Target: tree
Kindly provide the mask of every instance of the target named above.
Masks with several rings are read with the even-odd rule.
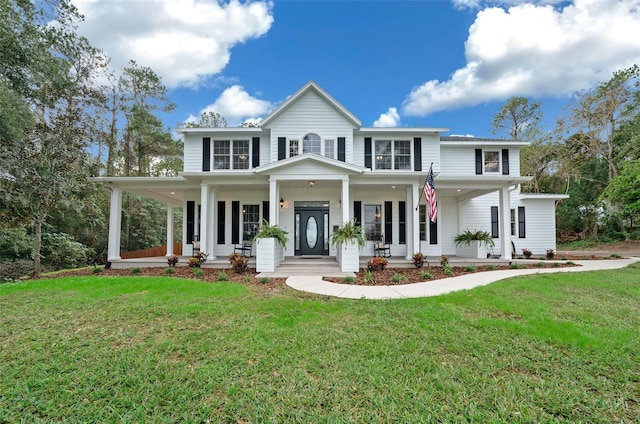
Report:
[[[614,141],[616,132],[623,124],[636,115],[640,106],[637,101],[638,91],[638,85],[640,81],[640,69],[636,64],[626,69],[615,72],[610,80],[599,84],[593,89],[584,91],[580,93],[572,110],[571,121],[572,127],[579,136],[579,140],[588,147],[594,156],[599,156],[608,163],[608,180],[615,178],[618,172],[618,164],[616,160],[616,146]]]
[[[629,220],[629,228],[633,228],[633,222],[640,218],[640,158],[623,165],[618,176],[611,181],[602,194],[601,198],[609,201],[618,206],[623,217]]]
[[[494,134],[498,132],[502,129],[506,129],[511,139],[519,141],[523,139],[523,135],[528,128],[537,127],[542,115],[540,102],[530,102],[528,98],[524,97],[511,97],[500,109],[494,118],[492,128]]]
[[[225,118],[216,112],[210,111],[201,113],[199,120],[196,122],[192,121],[188,121],[178,124],[178,128],[212,128],[225,127],[227,126],[227,122]]]
[[[85,148],[92,135],[94,121],[91,109],[99,104],[94,92],[96,72],[104,62],[100,52],[90,46],[87,40],[75,34],[75,23],[80,18],[75,9],[65,0],[54,3],[9,2],[0,0],[3,10],[11,12],[10,27],[3,24],[0,35],[3,39],[12,38],[7,32],[13,30],[26,38],[13,40],[18,44],[8,46],[12,53],[3,53],[2,60],[4,94],[9,93],[15,102],[19,98],[30,111],[31,127],[26,127],[23,132],[8,131],[3,134],[3,148],[0,152],[0,193],[3,205],[14,216],[19,216],[34,230],[34,260],[35,276],[39,277],[41,270],[41,254],[42,228],[52,210],[68,202],[73,192],[79,190],[87,180]],[[5,74],[15,70],[17,75]]]

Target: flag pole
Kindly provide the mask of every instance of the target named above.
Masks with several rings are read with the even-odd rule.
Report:
[[[424,183],[423,186],[422,190],[420,190],[419,198],[415,209],[417,211],[419,207],[419,204],[423,194],[425,185],[426,185],[429,177],[429,174],[432,170],[433,161],[430,166],[430,169],[429,173],[428,173]]]

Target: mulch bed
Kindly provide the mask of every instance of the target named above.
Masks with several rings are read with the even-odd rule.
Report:
[[[472,267],[456,266],[451,267],[452,275],[445,274],[443,268],[438,266],[432,266],[419,268],[389,268],[379,271],[371,272],[370,278],[366,277],[369,275],[366,271],[362,269],[357,273],[354,281],[345,281],[344,277],[325,277],[324,280],[337,283],[360,285],[377,286],[388,285],[388,286],[414,283],[442,279],[474,273],[488,271],[507,270],[512,268],[507,265],[484,265]],[[537,260],[533,263],[533,259],[531,264],[522,264],[518,263],[518,269],[535,269],[579,266],[572,263],[546,262]],[[429,273],[432,278],[425,278],[424,273]]]
[[[202,275],[194,275],[194,269],[184,266],[173,267],[173,274],[166,274],[166,268],[160,267],[139,268],[139,272],[135,272],[130,269],[102,269],[96,274],[92,268],[61,272],[44,277],[51,278],[70,276],[84,276],[93,275],[99,277],[142,275],[143,276],[159,276],[185,278],[211,282],[219,281],[221,271],[227,275],[227,281],[251,286],[257,288],[263,293],[281,291],[285,286],[286,278],[257,278],[256,268],[248,268],[245,273],[236,273],[230,268],[220,269],[200,268]],[[371,278],[367,278],[366,270],[360,269],[353,282],[345,282],[343,277],[325,277],[324,280],[337,283],[364,285],[393,285],[408,284],[452,277],[444,273],[443,267],[435,266],[418,268],[389,268],[371,273]],[[508,265],[484,265],[475,267],[451,266],[452,276],[457,276],[486,271],[511,269]],[[518,262],[520,268],[548,268],[578,266],[571,263],[561,263],[542,260],[538,257],[532,257],[529,263]],[[609,256],[587,254],[583,255],[563,256],[556,259],[571,261],[576,260],[592,260],[613,259]],[[425,271],[431,275],[430,279],[424,277]],[[405,276],[398,281],[394,281],[400,275]],[[520,256],[515,259],[524,259]]]

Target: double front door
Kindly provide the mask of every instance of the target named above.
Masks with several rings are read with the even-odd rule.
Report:
[[[329,251],[328,238],[329,209],[325,208],[295,207],[295,255],[328,255]]]

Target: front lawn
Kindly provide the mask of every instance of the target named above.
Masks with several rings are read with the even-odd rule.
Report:
[[[70,421],[75,422],[386,422],[640,422],[640,264],[626,269],[594,273],[554,274],[521,277],[466,291],[432,298],[382,301],[340,299],[309,295],[288,289],[266,292],[255,286],[158,277],[119,277],[83,276],[0,285],[0,422]]]

